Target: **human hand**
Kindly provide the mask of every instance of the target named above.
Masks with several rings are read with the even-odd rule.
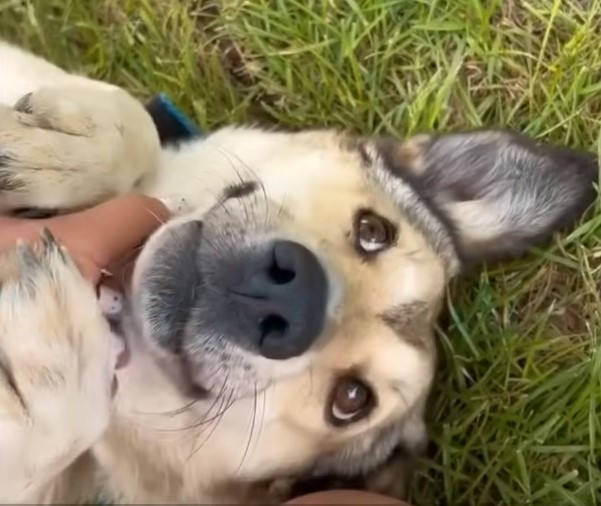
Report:
[[[4,216],[0,216],[0,252],[12,248],[18,240],[35,241],[40,237],[40,233],[45,227],[68,251],[84,276],[92,283],[97,286],[106,280],[104,275],[109,273],[114,274],[111,285],[121,281],[128,266],[132,264],[135,254],[145,239],[169,217],[169,213],[165,205],[158,200],[146,196],[134,194],[113,199],[95,207],[78,212],[42,219],[27,219]]]

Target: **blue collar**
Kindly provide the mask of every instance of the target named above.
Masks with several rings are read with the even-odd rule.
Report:
[[[174,144],[202,136],[203,132],[196,126],[194,122],[179,109],[174,104],[166,95],[161,93],[157,95],[145,106],[147,111],[150,115],[157,129],[160,141],[162,145],[169,144]]]

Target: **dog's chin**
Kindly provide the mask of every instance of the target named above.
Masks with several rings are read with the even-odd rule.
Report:
[[[270,384],[270,379],[260,378],[244,351],[232,346],[216,346],[212,335],[194,335],[194,345],[174,349],[170,346],[166,346],[155,334],[139,331],[136,335],[137,341],[129,351],[135,361],[135,352],[140,352],[149,357],[166,375],[183,396],[193,399],[216,397],[223,398],[233,401],[253,396],[262,391]],[[148,315],[141,314],[136,317],[143,322],[141,328],[148,327]],[[183,343],[191,339],[177,335],[177,341]]]
[[[192,399],[224,399],[231,402],[255,397],[275,383],[306,370],[311,360],[310,354],[288,362],[284,368],[284,364],[274,363],[262,357],[252,354],[236,345],[234,340],[223,336],[196,331],[204,326],[202,320],[195,319],[193,324],[186,325],[179,335],[174,333],[178,347],[166,346],[158,334],[146,331],[135,332],[137,340],[131,352],[135,356],[136,350],[140,350],[157,364],[183,396]],[[149,329],[152,316],[142,308],[136,319],[141,322],[140,329]]]

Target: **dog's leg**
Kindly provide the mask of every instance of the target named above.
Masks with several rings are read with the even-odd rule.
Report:
[[[119,346],[100,310],[93,288],[85,281],[66,252],[47,233],[38,248],[20,244],[15,250],[0,256],[0,502],[47,502],[60,499],[55,496],[62,473],[100,438],[108,425],[113,377]]]
[[[96,204],[112,197],[132,191],[144,177],[153,174],[157,167],[160,154],[158,135],[151,118],[140,103],[121,89],[72,86],[64,86],[56,88],[45,88],[23,96],[17,103],[15,109],[0,105],[0,213],[22,208],[38,208],[62,210],[71,210]]]
[[[112,197],[132,191],[145,177],[153,174],[158,164],[160,153],[159,137],[152,119],[139,101],[118,87],[81,76],[70,74],[39,57],[0,41],[0,213],[25,208],[38,208],[60,210],[71,210],[96,204]]]

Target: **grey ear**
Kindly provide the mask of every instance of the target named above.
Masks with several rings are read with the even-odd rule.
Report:
[[[595,200],[597,193],[595,187],[598,177],[598,162],[592,154],[549,145],[507,130],[482,130],[438,136],[417,136],[402,143],[387,141],[379,142],[379,151],[388,167],[400,173],[430,205],[440,213],[454,230],[458,246],[467,261],[488,261],[522,253],[529,248],[546,240],[555,232],[574,223]]]

